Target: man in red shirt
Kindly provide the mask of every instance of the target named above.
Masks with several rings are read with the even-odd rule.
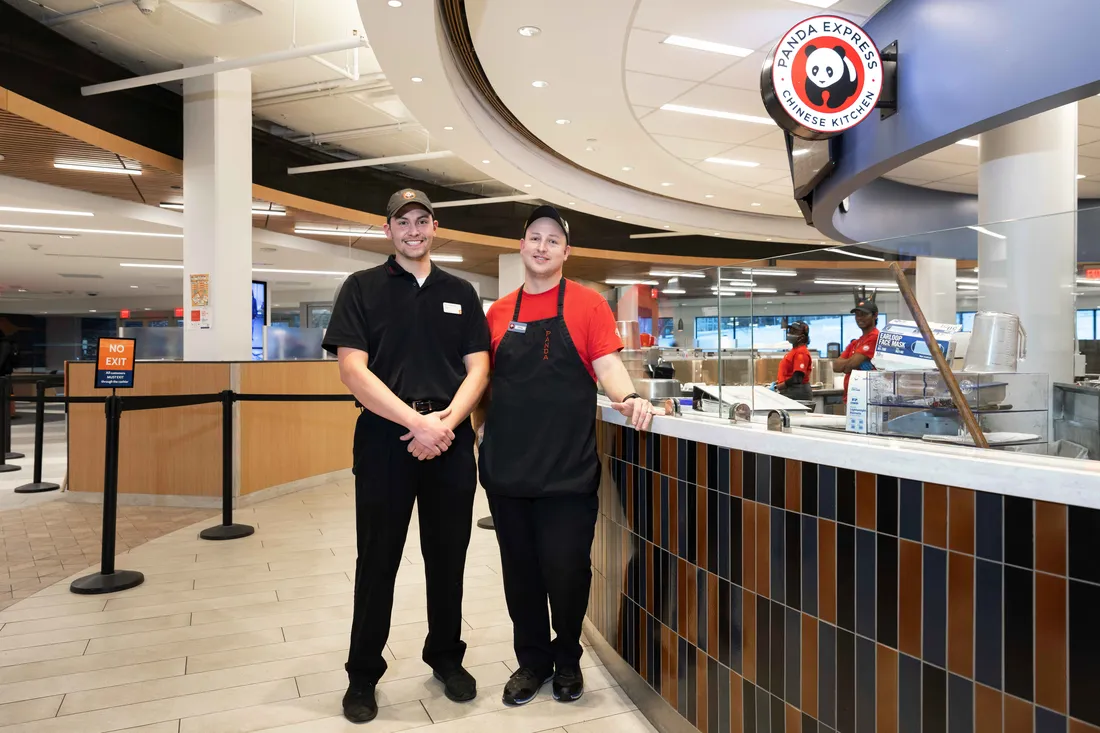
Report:
[[[858,297],[856,305],[851,312],[855,317],[856,324],[862,331],[863,335],[849,344],[838,359],[833,360],[834,371],[844,372],[844,395],[847,396],[849,382],[852,371],[870,371],[875,369],[871,361],[875,354],[879,332],[876,326],[879,311],[873,297]]]
[[[796,321],[789,324],[787,330],[787,341],[793,345],[780,362],[777,379],[771,388],[790,399],[808,401],[813,399],[810,381],[812,362],[808,348],[809,338],[809,326],[805,322]]]
[[[597,379],[617,410],[638,430],[647,430],[653,413],[652,403],[638,396],[618,353],[623,348],[610,307],[599,293],[562,278],[563,265],[570,252],[568,225],[553,206],[540,206],[528,218],[520,248],[525,270],[524,286],[495,302],[488,312],[493,366],[479,462],[481,482],[487,493],[500,549],[506,600],[514,628],[514,645],[519,666],[504,688],[503,700],[506,705],[521,705],[533,700],[544,683],[552,679],[554,699],[571,703],[583,694],[580,636],[591,583],[591,550],[597,517],[600,468],[596,447]],[[552,642],[548,599],[556,637]]]

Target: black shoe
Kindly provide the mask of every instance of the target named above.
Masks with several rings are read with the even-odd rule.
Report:
[[[553,678],[553,674],[542,678],[529,668],[521,667],[510,678],[503,691],[503,704],[511,706],[518,706],[527,704],[537,696],[538,692],[543,684]]]
[[[558,668],[553,678],[553,696],[556,701],[568,703],[576,701],[583,695],[584,689],[583,676],[579,668],[575,667]]]
[[[476,697],[476,681],[472,675],[461,666],[453,671],[445,673],[434,671],[433,676],[444,684],[444,691],[447,698],[455,702],[466,702],[472,700]]]
[[[344,717],[352,723],[366,723],[377,717],[378,707],[375,696],[376,685],[372,684],[354,684],[350,685],[343,698],[342,704]]]

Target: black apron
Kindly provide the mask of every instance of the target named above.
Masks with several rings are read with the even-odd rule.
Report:
[[[600,467],[596,449],[597,386],[572,342],[563,314],[566,282],[563,278],[558,289],[557,316],[524,324],[519,322],[523,290],[518,291],[513,319],[497,348],[491,382],[491,398],[479,460],[481,483],[488,493],[516,497],[537,497],[567,494],[584,494],[598,490]]]

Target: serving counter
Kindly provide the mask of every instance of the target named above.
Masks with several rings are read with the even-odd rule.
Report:
[[[351,467],[351,445],[357,411],[351,402],[239,402],[234,405],[234,500],[246,503],[299,488]],[[220,506],[222,489],[222,424],[220,403],[123,413],[121,420],[118,487],[121,502],[190,506]],[[120,396],[211,394],[230,389],[242,394],[346,394],[336,361],[249,362],[136,362],[134,390],[119,390]],[[105,419],[102,404],[73,404],[69,410],[68,487],[71,498],[97,500],[103,488]],[[94,389],[94,362],[70,362],[66,368],[66,385],[70,396],[107,395],[111,391]]]
[[[597,651],[659,730],[879,733],[1039,731],[1100,731],[1100,639],[1095,620],[1100,601],[1100,472],[1096,463],[794,428],[790,433],[770,432],[760,425],[693,416],[656,417],[650,433],[638,433],[603,402],[598,417],[598,446],[603,466],[600,514],[593,551],[593,585],[586,629]]]

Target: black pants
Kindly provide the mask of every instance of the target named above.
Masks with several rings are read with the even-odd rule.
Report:
[[[500,549],[507,605],[514,628],[514,646],[519,665],[530,669],[541,678],[549,676],[555,668],[576,668],[582,653],[580,638],[589,598],[591,578],[591,551],[598,509],[597,493],[580,495],[567,495],[530,499],[489,494],[488,498]],[[551,643],[547,601],[548,597],[556,638]]]
[[[376,683],[388,668],[382,654],[390,631],[395,581],[402,558],[414,501],[418,508],[421,544],[426,580],[428,631],[422,659],[436,671],[447,672],[461,665],[466,647],[460,636],[464,567],[471,532],[476,473],[473,451],[474,434],[468,420],[456,430],[453,444],[442,456],[422,463],[408,453],[408,443],[399,440],[406,429],[365,411],[357,423],[355,437],[355,471],[357,551],[353,621],[347,670],[351,683]]]

